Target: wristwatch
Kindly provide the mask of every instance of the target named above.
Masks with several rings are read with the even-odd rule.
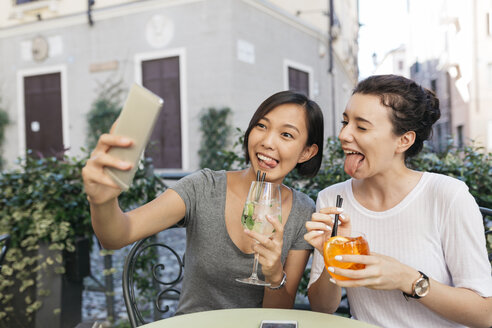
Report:
[[[423,272],[419,271],[419,272],[421,276],[413,283],[412,288],[412,294],[408,294],[404,292],[403,293],[404,297],[408,302],[408,297],[416,299],[419,299],[426,296],[428,293],[430,289],[430,285],[429,278]]]
[[[267,286],[272,290],[276,290],[281,289],[285,285],[287,281],[287,277],[285,271],[283,273],[283,277],[279,285],[274,287],[270,286]]]

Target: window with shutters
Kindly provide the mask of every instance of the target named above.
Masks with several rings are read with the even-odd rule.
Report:
[[[309,96],[309,73],[289,66],[288,71],[288,76],[289,90],[297,91],[298,92],[302,93],[307,96]]]

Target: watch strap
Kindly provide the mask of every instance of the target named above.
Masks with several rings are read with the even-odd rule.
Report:
[[[416,279],[412,285],[412,293],[414,294],[410,294],[403,292],[402,292],[404,297],[408,302],[408,298],[420,299],[422,297],[418,295],[417,295],[415,291],[416,285],[417,282],[422,278],[428,281],[429,279],[427,275],[420,271],[417,271],[421,274],[421,278],[420,276],[417,280]]]
[[[287,277],[285,271],[283,271],[283,276],[281,281],[279,285],[274,287],[270,286],[267,287],[272,290],[276,290],[280,289],[285,286],[285,285],[287,281]]]

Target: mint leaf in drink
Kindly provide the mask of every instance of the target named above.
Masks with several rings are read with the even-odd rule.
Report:
[[[252,203],[246,203],[244,208],[243,213],[241,217],[241,222],[244,227],[246,225],[246,221],[248,217],[252,217],[254,211],[254,207]]]
[[[246,203],[241,220],[242,225],[251,230],[253,229],[255,223],[253,219],[254,209],[254,204],[250,202]]]
[[[254,204],[252,203],[248,203],[247,206],[247,213],[249,217],[252,217],[254,212]]]
[[[252,217],[253,216],[248,216],[246,219],[246,227],[250,230],[252,230],[255,224],[255,222]]]

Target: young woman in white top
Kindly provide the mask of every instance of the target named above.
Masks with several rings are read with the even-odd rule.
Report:
[[[339,304],[340,287],[346,287],[352,316],[357,319],[384,327],[456,327],[467,326],[492,327],[492,287],[491,268],[487,255],[482,218],[476,203],[463,182],[440,174],[419,172],[409,169],[405,164],[406,159],[417,154],[431,134],[432,125],[440,117],[439,102],[434,93],[403,77],[393,75],[371,76],[358,84],[345,109],[339,139],[346,155],[345,170],[353,179],[329,187],[319,193],[317,201],[317,211],[306,224],[308,232],[304,238],[316,248],[308,291],[309,298],[313,311],[334,312]],[[343,235],[351,229],[364,232],[369,242],[370,255],[349,255],[341,257],[341,261],[362,263],[367,266],[360,271],[328,267],[331,272],[350,278],[350,280],[334,280],[325,269],[322,254],[323,240],[331,231],[335,213],[343,213],[338,234]],[[343,209],[335,209],[336,194],[343,196]]]

